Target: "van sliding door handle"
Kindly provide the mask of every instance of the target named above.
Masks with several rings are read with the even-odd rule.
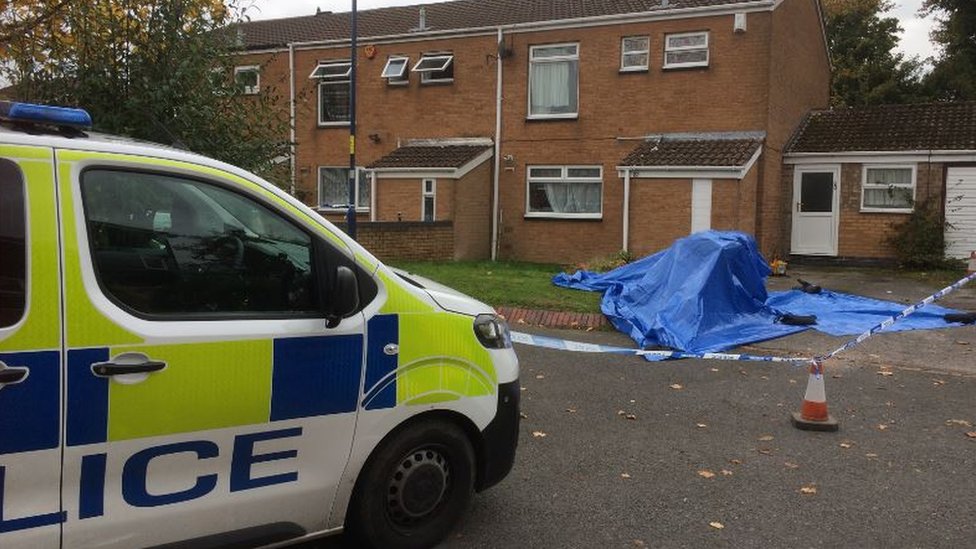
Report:
[[[4,363],[0,361],[0,386],[16,384],[20,383],[26,379],[29,373],[29,369],[25,367],[9,367]]]
[[[109,377],[117,375],[131,374],[150,373],[160,371],[166,367],[166,363],[162,361],[151,360],[145,355],[141,353],[124,353],[107,362],[92,363],[91,368],[92,372],[95,376],[102,377]]]

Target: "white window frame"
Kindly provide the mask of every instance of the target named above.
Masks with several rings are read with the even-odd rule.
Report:
[[[372,194],[374,190],[371,185],[371,178],[367,177],[362,181],[361,174],[366,172],[365,167],[356,167],[356,198],[355,211],[358,213],[364,213],[369,212],[373,198]],[[322,165],[317,167],[316,176],[316,209],[320,211],[331,212],[344,212],[348,209],[347,205],[335,206],[331,206],[323,205],[321,197],[321,190],[322,170],[327,169],[344,170],[348,179],[349,166],[338,166]],[[370,195],[365,205],[358,203],[361,193],[360,184],[370,186]]]
[[[328,80],[349,80],[351,73],[351,60],[338,60],[320,61],[309,75],[309,79]],[[341,66],[346,65],[346,71],[343,73],[324,75],[318,75],[319,70],[325,67],[337,66]]]
[[[420,58],[410,71],[415,72],[421,73],[421,84],[440,83],[449,83],[454,81],[454,77],[448,78],[436,78],[432,76],[435,73],[443,71],[454,64],[454,53],[443,52],[441,53],[428,53],[422,54]],[[444,60],[441,65],[430,68],[419,68],[422,63],[426,60],[436,60],[438,59]]]
[[[579,53],[579,42],[570,42],[564,43],[542,44],[530,46],[529,51],[529,64],[527,83],[527,119],[539,120],[552,119],[573,119],[578,118],[580,98],[579,89],[579,74],[580,70]],[[577,73],[575,94],[577,106],[576,112],[570,113],[542,114],[533,114],[531,102],[532,84],[532,65],[536,63],[557,62],[562,62],[564,61],[576,61],[576,67]],[[532,58],[537,50],[551,48],[566,47],[573,46],[577,52],[573,55],[565,55],[536,59]]]
[[[256,82],[254,86],[243,86],[243,95],[256,95],[259,93],[261,86],[260,82],[261,78],[260,69],[260,65],[244,65],[242,66],[235,66],[234,71],[234,82],[236,86],[238,81],[237,78],[240,73],[249,72],[254,72],[256,76]]]
[[[400,55],[392,55],[387,60],[387,62],[381,74],[381,78],[385,78],[387,80],[387,84],[393,86],[401,86],[409,83],[409,71],[410,60],[408,56]],[[398,74],[392,73],[388,74],[391,63],[392,63],[397,61],[403,61],[402,68]]]
[[[432,198],[432,207],[430,223],[436,221],[437,201],[436,191],[437,181],[436,179],[427,178],[422,180],[421,191],[421,221],[426,221],[426,198]],[[431,190],[427,191],[427,185],[428,181],[431,185]]]
[[[644,72],[649,70],[650,56],[650,37],[646,35],[635,35],[631,36],[625,36],[621,38],[621,47],[620,72]],[[641,54],[645,55],[647,60],[644,65],[627,65],[625,61],[628,55],[639,55]],[[635,39],[642,39],[646,41],[644,49],[638,50],[630,50],[626,49],[626,41]]]
[[[864,164],[862,167],[862,172],[860,206],[860,212],[865,213],[913,213],[917,192],[917,164]],[[879,189],[887,189],[892,187],[903,188],[909,188],[909,185],[880,185],[868,183],[868,171],[872,169],[911,169],[911,180],[910,187],[912,191],[912,207],[908,208],[884,208],[865,206],[865,192],[866,188]]]
[[[602,219],[603,213],[604,170],[602,165],[528,165],[526,169],[525,198],[524,218],[555,219]],[[600,212],[572,213],[542,212],[530,211],[531,183],[543,181],[556,181],[555,177],[535,177],[531,175],[533,169],[558,169],[562,171],[558,181],[568,183],[600,183]],[[599,169],[599,178],[590,177],[584,178],[567,176],[570,169]]]
[[[699,67],[705,67],[709,66],[710,60],[710,35],[709,31],[697,31],[693,32],[689,32],[665,34],[664,60],[663,69]],[[668,63],[668,53],[687,51],[697,51],[704,50],[706,54],[705,60],[701,61],[680,63]],[[703,46],[694,46],[670,47],[670,41],[673,38],[677,38],[702,35],[706,38]]]

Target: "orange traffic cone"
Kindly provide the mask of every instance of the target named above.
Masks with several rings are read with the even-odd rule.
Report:
[[[827,431],[837,431],[839,427],[838,423],[828,412],[822,366],[819,362],[814,362],[811,366],[806,391],[800,413],[792,413],[792,422],[796,428],[804,430]]]

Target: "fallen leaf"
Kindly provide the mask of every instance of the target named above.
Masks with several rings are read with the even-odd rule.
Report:
[[[636,420],[637,418],[638,417],[634,414],[628,414],[624,417],[628,420]]]
[[[520,418],[523,419],[528,419],[528,415],[523,412],[520,412]]]
[[[683,385],[676,383],[669,385],[670,388],[674,390],[681,390],[684,388]]]
[[[733,472],[729,470],[725,469],[723,469],[719,472],[724,476],[729,476],[733,475]]]
[[[773,452],[773,450],[769,448],[758,448],[758,450],[757,450],[760,454],[767,455],[771,455]]]
[[[709,526],[716,529],[724,529],[725,527],[722,523],[715,521],[709,523]]]
[[[626,415],[626,412],[623,410],[619,410],[615,413],[619,416],[622,416]]]
[[[519,324],[524,324],[526,323],[524,319],[522,318],[520,318],[515,321]]]
[[[532,432],[533,437],[542,438],[546,437],[548,435],[544,432],[540,431],[533,431],[533,434]]]
[[[710,368],[710,371],[713,372],[718,372],[721,371],[717,368]]]
[[[543,374],[539,374],[535,376],[537,380],[538,379],[545,379],[545,375]]]
[[[790,379],[789,382],[791,384],[797,384],[797,380],[793,379]]]
[[[642,540],[636,539],[632,542],[635,547],[646,547],[646,543]]]
[[[798,464],[791,462],[784,462],[784,466],[789,469],[796,469],[800,467]]]
[[[696,427],[702,429],[707,428],[707,424],[702,423],[698,423],[697,422]]]
[[[972,439],[976,439],[976,431],[966,432],[966,436]]]
[[[839,446],[844,449],[848,449],[852,447],[853,445],[853,443],[845,441],[840,443]]]
[[[807,484],[809,485],[802,486],[799,491],[803,494],[815,494],[817,493],[817,489],[815,485],[813,484]]]
[[[966,346],[966,345],[970,345],[970,343],[966,341],[957,340],[953,342],[957,345]]]
[[[843,377],[842,374],[832,374],[832,376],[831,377],[835,379],[839,379]]]
[[[771,435],[764,435],[760,437],[757,439],[760,441],[770,441],[774,440],[774,437]]]
[[[567,408],[565,411],[565,412],[570,413],[575,413],[578,411],[574,408]]]
[[[742,461],[738,459],[731,459],[730,458],[729,463],[736,465],[738,465],[742,464]]]
[[[620,474],[621,478],[626,479],[630,479],[631,477],[631,475],[625,472]]]
[[[945,421],[946,425],[951,426],[955,425],[968,427],[972,427],[972,425],[969,421],[960,419],[950,419]]]
[[[769,378],[768,376],[762,375],[764,376],[760,376],[760,379],[764,380],[768,380]]]
[[[635,399],[631,399],[630,398],[629,403],[633,404],[637,402],[636,401]]]
[[[591,327],[587,327],[585,331],[588,332],[592,332],[594,329],[594,327],[590,326]]]
[[[887,376],[885,377],[894,375],[894,372],[887,370],[880,370],[877,373],[878,375]]]
[[[526,387],[522,386],[521,388],[520,386],[520,391],[526,391],[527,389]]]
[[[878,456],[878,454],[874,453],[866,453],[865,456],[866,457],[870,459],[873,458],[877,458]]]
[[[712,472],[708,470],[698,470],[698,475],[704,478],[708,479],[712,478],[716,476],[715,473]]]
[[[877,429],[882,431],[886,430],[888,426],[884,424],[879,424],[878,426],[877,424]]]
[[[947,383],[943,380],[939,379],[932,379],[933,383],[933,385],[937,386],[941,386],[946,384]]]

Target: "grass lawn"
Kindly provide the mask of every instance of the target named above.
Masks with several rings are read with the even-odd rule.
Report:
[[[398,262],[396,267],[425,277],[458,290],[492,306],[514,306],[537,309],[578,312],[599,312],[600,293],[571,290],[555,287],[550,279],[564,269],[560,266],[534,263],[477,261],[479,262]]]

